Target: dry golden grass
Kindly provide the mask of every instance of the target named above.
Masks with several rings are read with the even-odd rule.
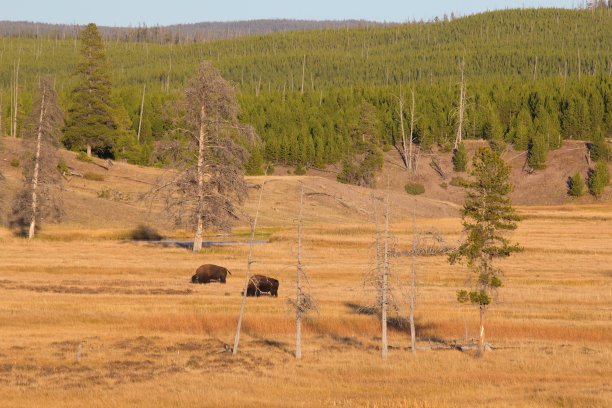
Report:
[[[117,229],[91,230],[62,227],[46,229],[49,238],[30,242],[12,237],[6,230],[0,231],[0,331],[0,399],[2,407],[33,406],[57,407],[160,406],[299,406],[404,407],[507,406],[609,406],[612,402],[612,265],[612,223],[603,221],[607,208],[581,210],[524,208],[527,218],[513,236],[526,250],[503,263],[506,282],[489,314],[487,337],[495,349],[481,359],[452,348],[453,343],[475,338],[478,323],[475,309],[457,305],[454,294],[468,276],[462,267],[449,267],[444,256],[418,257],[417,342],[419,349],[415,357],[410,353],[408,328],[392,324],[389,333],[391,349],[387,362],[380,359],[380,327],[376,316],[360,313],[358,307],[368,305],[371,294],[360,286],[363,275],[371,264],[373,225],[361,223],[315,224],[312,218],[306,230],[304,254],[312,292],[321,310],[303,324],[303,360],[293,359],[295,326],[285,298],[294,295],[295,231],[291,225],[268,231],[272,243],[255,247],[253,272],[274,276],[281,281],[279,298],[248,299],[238,356],[225,351],[232,345],[241,296],[248,246],[211,247],[196,255],[182,248],[119,240],[123,232]],[[192,285],[189,278],[198,265],[211,262],[226,265],[232,272],[227,284]],[[450,243],[460,237],[460,222],[455,218],[418,220],[418,230],[438,229]],[[394,222],[392,228],[400,249],[410,247],[411,222]],[[394,270],[404,283],[409,276],[410,259],[394,258]],[[82,347],[82,359],[75,361],[79,343]]]
[[[373,265],[373,225],[367,211],[371,203],[370,190],[335,183],[324,173],[306,177],[271,176],[266,186],[257,239],[271,239],[269,244],[255,246],[252,271],[280,279],[279,297],[248,298],[238,356],[226,352],[233,343],[249,247],[242,245],[205,248],[199,255],[179,247],[126,241],[133,227],[145,222],[169,236],[189,237],[187,232],[171,230],[134,198],[146,190],[161,171],[118,163],[105,171],[105,161],[77,162],[73,153],[63,152],[69,165],[82,174],[88,171],[104,173],[104,182],[73,178],[66,186],[67,217],[62,225],[44,225],[39,238],[32,243],[12,236],[8,230],[0,229],[0,407],[97,407],[286,406],[399,407],[512,406],[604,407],[612,406],[612,205],[585,199],[578,205],[555,201],[558,206],[520,207],[526,218],[512,237],[526,249],[500,264],[505,271],[504,285],[488,315],[487,338],[494,348],[482,360],[452,347],[457,343],[473,342],[478,330],[477,310],[456,303],[455,290],[465,287],[467,272],[462,266],[449,266],[444,256],[417,257],[417,355],[410,353],[408,329],[396,315],[390,324],[388,361],[380,359],[380,324],[376,316],[359,310],[371,303],[372,293],[362,287],[363,276]],[[408,251],[412,241],[411,209],[416,205],[419,231],[438,231],[451,246],[461,237],[457,190],[433,191],[432,197],[411,197],[403,193],[403,172],[392,179],[392,229],[398,252]],[[293,359],[295,326],[286,298],[295,295],[296,228],[299,181],[304,182],[307,192],[325,193],[307,197],[303,258],[309,278],[309,288],[321,311],[303,323],[303,360]],[[202,263],[220,263],[233,271],[226,284],[192,285],[189,278]],[[410,258],[393,258],[393,270],[403,283],[409,280]],[[17,191],[21,169],[2,167],[9,191]],[[121,202],[96,197],[99,190],[110,188],[129,195],[131,200]],[[19,147],[15,141],[6,139],[7,152],[0,152],[0,167]],[[242,240],[249,232],[244,219],[235,231]],[[244,208],[253,215],[256,197],[251,197]],[[83,347],[81,361],[75,361],[79,344]],[[249,184],[261,184],[262,177],[251,177]]]

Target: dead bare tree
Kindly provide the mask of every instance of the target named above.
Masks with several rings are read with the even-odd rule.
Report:
[[[239,107],[235,94],[235,89],[221,77],[220,72],[205,60],[200,66],[198,73],[185,91],[183,98],[174,107],[177,113],[175,117],[175,126],[168,138],[157,149],[157,157],[175,170],[166,178],[158,180],[148,196],[151,200],[162,194],[164,201],[164,212],[174,221],[175,225],[191,227],[195,230],[193,252],[201,251],[203,228],[229,230],[234,220],[239,218],[237,206],[242,203],[247,194],[247,187],[241,170],[248,157],[248,153],[244,145],[255,143],[257,136],[252,127],[240,124],[238,120]]]
[[[461,82],[459,108],[459,119],[457,133],[454,145],[454,149],[457,149],[459,144],[461,143],[462,135],[462,131],[463,119],[465,104],[465,94],[464,96],[465,91],[464,80],[464,68],[465,56],[463,56],[461,67]]]
[[[394,291],[400,289],[400,282],[391,272],[390,263],[390,258],[395,254],[393,242],[389,232],[390,207],[389,192],[387,191],[384,214],[385,220],[384,233],[379,229],[378,212],[376,202],[379,198],[373,196],[373,212],[376,228],[375,237],[376,267],[368,271],[364,278],[363,284],[374,289],[375,295],[375,300],[373,304],[363,306],[360,308],[370,314],[376,312],[381,320],[381,345],[382,359],[386,359],[388,355],[388,338],[387,334],[388,322],[388,317],[390,310],[399,314],[400,306]],[[395,322],[401,322],[400,318]]]
[[[416,271],[415,267],[416,257],[416,201],[415,199],[413,210],[413,232],[412,255],[411,282],[410,289],[410,303],[409,316],[411,339],[411,349],[413,354],[417,353],[416,352],[416,340],[414,320],[415,287],[416,283],[415,279]]]
[[[52,80],[47,77],[40,83],[34,98],[33,107],[24,123],[23,141],[26,151],[30,153],[25,161],[24,170],[26,177],[26,182],[22,191],[15,202],[11,221],[12,227],[20,229],[20,234],[25,235],[25,229],[30,240],[34,237],[38,222],[42,217],[59,218],[62,212],[61,198],[55,187],[61,186],[61,177],[57,169],[60,130],[63,125],[63,113],[59,107],[57,94],[54,89]]]
[[[141,128],[143,113],[144,105],[144,101],[146,89],[146,82],[143,86],[143,91],[141,105],[140,110],[139,121],[137,137],[137,141],[139,142],[140,138]]]
[[[304,192],[303,184],[301,185],[299,215],[298,220],[298,236],[297,259],[297,266],[296,281],[297,285],[296,302],[296,350],[295,357],[300,360],[301,357],[301,319],[302,315],[301,304],[302,297],[301,278],[302,271],[301,258],[301,235],[303,202]]]
[[[249,284],[250,267],[252,263],[252,252],[255,233],[259,211],[267,174],[268,168],[266,167],[261,187],[256,211],[252,226],[249,246],[249,250],[246,273],[245,276],[245,283],[242,295],[242,301],[237,326],[232,354],[235,355],[237,354],[242,322],[246,301],[248,284]]]
[[[17,125],[18,103],[19,79],[19,73],[20,59],[19,57],[16,66],[14,70],[15,74],[14,94],[14,98],[13,102],[14,102],[12,127],[12,137],[17,137]]]

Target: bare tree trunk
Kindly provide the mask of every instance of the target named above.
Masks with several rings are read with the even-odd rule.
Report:
[[[454,146],[454,149],[457,149],[459,144],[461,143],[462,133],[462,129],[464,109],[464,56],[463,58],[461,68],[461,84],[460,93],[459,116],[459,121],[457,133]]]
[[[413,354],[417,353],[416,352],[416,346],[414,318],[415,287],[415,274],[416,242],[416,199],[413,209],[413,234],[412,257],[412,273],[411,282],[410,305],[410,311],[409,315],[411,338],[411,349]]]
[[[408,151],[407,147],[405,131],[404,127],[403,114],[404,109],[403,108],[403,95],[401,89],[401,84],[400,86],[400,95],[398,99],[399,101],[400,126],[402,135],[402,146],[405,164],[408,174],[410,174],[410,169],[408,155]]]
[[[301,94],[303,94],[304,90],[304,81],[305,69],[305,65],[306,55],[304,55],[303,62],[302,78],[301,87]]]
[[[477,356],[482,357],[485,351],[485,323],[486,319],[487,305],[479,305],[480,313],[480,325],[478,345],[478,349]]]
[[[382,359],[386,359],[388,352],[387,329],[387,282],[389,265],[388,262],[388,248],[389,234],[388,230],[389,218],[389,183],[388,181],[385,217],[385,234],[383,262],[383,277],[381,292],[381,297],[382,309],[381,313],[382,327]]]
[[[264,188],[265,184],[265,180],[267,175],[267,166],[266,168],[262,184],[259,197],[257,208],[254,220],[252,227],[250,241],[248,259],[246,272],[245,277],[245,283],[243,293],[243,297],[236,331],[234,345],[232,350],[232,354],[236,356],[238,347],[243,316],[245,307],[247,291],[249,280],[250,268],[252,261],[252,251],[254,238],[257,222],[259,212]]]
[[[12,135],[13,137],[17,137],[17,121],[18,105],[18,101],[19,79],[19,71],[20,59],[19,57],[17,64],[15,74],[15,90],[13,117],[14,115],[13,122],[13,128]]]
[[[32,216],[29,229],[28,239],[32,239],[34,237],[36,220],[37,204],[37,194],[38,180],[40,164],[40,154],[42,138],[42,125],[44,118],[45,96],[45,90],[43,87],[43,92],[41,100],[41,108],[37,138],[36,148],[35,163],[32,181]]]
[[[301,285],[301,276],[302,272],[301,257],[301,232],[302,220],[303,198],[304,193],[302,184],[301,188],[299,213],[298,224],[298,236],[297,259],[297,286],[296,309],[296,351],[295,356],[297,359],[301,359],[301,301],[302,296]]]
[[[203,223],[202,219],[204,196],[203,186],[204,182],[204,161],[205,139],[206,135],[205,128],[205,108],[202,104],[200,115],[199,144],[197,175],[198,181],[198,200],[196,210],[196,217],[197,223],[193,246],[193,252],[199,252],[202,248],[202,241]]]
[[[91,157],[92,155],[92,149],[91,144],[88,143],[86,146],[86,152],[88,157]]]
[[[143,114],[144,102],[146,87],[146,82],[143,87],[143,91],[141,105],[139,121],[137,137],[137,138],[138,143],[140,139],[141,127]]]
[[[414,92],[414,88],[411,88],[412,103],[411,106],[411,118],[410,129],[409,152],[409,158],[408,162],[409,172],[414,171],[413,166],[413,141],[414,121],[415,103]]]

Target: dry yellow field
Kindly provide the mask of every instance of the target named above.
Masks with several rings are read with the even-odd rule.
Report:
[[[233,343],[247,261],[248,245],[211,247],[196,255],[183,248],[114,239],[121,230],[67,230],[63,226],[45,228],[45,238],[30,242],[12,237],[7,230],[0,231],[0,407],[83,407],[155,406],[388,407],[520,406],[601,407],[612,406],[612,207],[520,208],[525,219],[513,236],[526,250],[504,262],[505,284],[488,315],[487,338],[494,349],[481,359],[452,348],[453,343],[465,343],[466,328],[470,342],[477,334],[477,310],[456,304],[455,291],[462,287],[468,275],[464,267],[448,265],[444,256],[417,257],[417,354],[412,356],[408,328],[391,325],[389,359],[380,359],[380,325],[376,316],[359,313],[359,307],[371,303],[372,293],[361,287],[363,276],[373,264],[373,225],[361,221],[317,223],[313,214],[305,229],[304,260],[310,280],[309,289],[321,309],[303,325],[303,359],[294,360],[295,324],[286,300],[295,295],[296,234],[293,221],[269,231],[271,243],[255,246],[253,271],[280,279],[279,297],[248,298],[238,356],[226,351]],[[205,263],[225,264],[233,273],[227,284],[191,285],[190,278],[198,265]],[[461,226],[458,218],[418,218],[418,231],[438,230],[450,244],[459,240]],[[412,223],[394,221],[391,226],[400,252],[410,248]],[[394,257],[393,270],[404,285],[408,285],[410,258]]]

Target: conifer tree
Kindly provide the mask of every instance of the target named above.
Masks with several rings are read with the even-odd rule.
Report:
[[[528,162],[530,167],[535,170],[541,170],[546,168],[546,162],[548,150],[548,146],[545,139],[543,134],[539,131],[534,134],[531,140],[529,145],[528,156]]]
[[[584,193],[585,184],[579,172],[577,170],[571,178],[570,176],[568,194],[573,197],[581,197]]]
[[[453,158],[453,168],[455,172],[465,172],[467,167],[468,159],[467,151],[463,142],[461,142],[458,146],[454,153]]]
[[[598,161],[594,168],[590,173],[588,178],[588,182],[589,190],[594,196],[598,197],[602,194],[604,190],[610,183],[611,178],[608,166],[606,162]]]
[[[92,151],[101,157],[114,157],[114,132],[116,127],[115,120],[113,116],[114,108],[111,98],[111,80],[103,40],[95,24],[91,23],[80,33],[81,43],[81,60],[74,74],[79,77],[79,84],[72,90],[71,99],[71,106],[67,113],[63,141],[64,145],[71,150],[86,150],[90,157]]]
[[[482,356],[485,349],[485,323],[487,311],[492,301],[493,294],[502,284],[501,278],[503,274],[502,270],[494,266],[495,259],[509,256],[521,248],[516,244],[511,244],[502,232],[516,229],[518,218],[508,196],[513,189],[513,185],[509,182],[510,166],[505,163],[499,154],[489,148],[481,147],[476,151],[473,161],[471,174],[475,181],[468,185],[464,206],[461,211],[464,229],[467,234],[467,240],[456,250],[449,254],[449,262],[453,264],[458,261],[464,261],[476,276],[475,284],[471,291],[459,290],[456,295],[459,302],[471,302],[479,307],[480,315],[480,331],[478,349],[478,355]]]

